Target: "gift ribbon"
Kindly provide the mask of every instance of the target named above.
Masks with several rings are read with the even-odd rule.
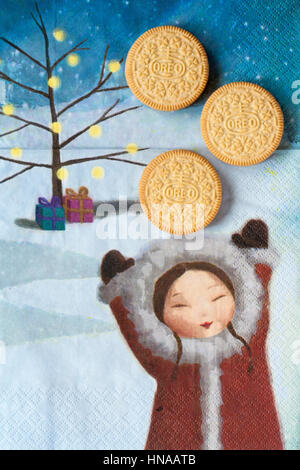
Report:
[[[46,198],[40,197],[38,199],[38,203],[43,206],[47,207],[54,208],[60,207],[61,203],[60,202],[60,198],[56,196],[53,196],[49,202]]]
[[[85,213],[93,213],[93,209],[85,209],[83,206],[83,200],[88,197],[88,188],[84,186],[81,186],[78,191],[77,193],[71,188],[66,188],[66,194],[64,204],[65,211],[75,212],[79,212],[80,218],[80,222],[82,223],[83,221],[83,217]],[[79,209],[76,209],[67,207],[67,203],[68,199],[79,199]]]
[[[81,186],[78,191],[78,193],[77,193],[71,188],[66,188],[66,195],[67,197],[80,198],[84,198],[88,196],[88,188],[84,186]]]

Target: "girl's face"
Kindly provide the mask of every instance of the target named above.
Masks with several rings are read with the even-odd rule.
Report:
[[[164,307],[164,322],[170,329],[181,337],[196,338],[206,338],[216,335],[226,328],[228,324],[233,318],[235,304],[233,295],[223,282],[216,276],[210,272],[197,270],[188,270],[172,284],[167,294]]]

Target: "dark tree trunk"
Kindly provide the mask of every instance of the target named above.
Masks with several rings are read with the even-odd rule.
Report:
[[[60,168],[61,164],[60,158],[59,139],[58,134],[53,134],[52,139],[52,166],[53,164],[52,171],[52,196],[56,196],[60,198],[60,199],[62,203],[62,184],[61,180],[57,178],[57,170]]]
[[[57,170],[61,167],[60,153],[60,149],[59,134],[53,132],[52,135],[52,196],[56,196],[59,197],[62,203],[62,184],[61,180],[57,178]],[[48,88],[49,98],[50,110],[52,122],[57,122],[57,114],[55,106],[53,89],[50,87]],[[49,75],[49,79],[51,75],[49,72],[48,77]]]
[[[56,196],[59,197],[62,203],[62,184],[61,180],[57,178],[57,171],[61,166],[60,153],[60,149],[59,134],[52,131],[52,196]],[[44,35],[45,41],[45,46],[46,66],[48,82],[52,75],[52,71],[50,62],[49,47],[49,41],[47,33],[37,6],[37,8],[42,24],[41,28]],[[52,124],[58,121],[57,113],[55,105],[54,93],[53,88],[48,85],[48,95],[50,110]]]
[[[59,134],[53,132],[52,135],[52,196],[56,196],[59,197],[62,203],[62,184],[61,180],[57,176],[57,171],[61,166],[60,153],[60,149]],[[52,122],[57,122],[57,114],[55,106],[53,89],[50,86],[48,89],[49,94],[49,98],[50,110]],[[49,76],[50,78],[50,73]]]

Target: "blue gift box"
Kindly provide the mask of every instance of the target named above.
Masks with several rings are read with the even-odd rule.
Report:
[[[60,201],[58,197],[52,197],[50,203],[47,199],[40,197],[38,200],[38,204],[36,204],[36,221],[39,226],[44,230],[65,230],[65,215],[64,208],[60,205]]]

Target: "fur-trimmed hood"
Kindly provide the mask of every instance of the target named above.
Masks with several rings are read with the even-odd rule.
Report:
[[[255,270],[255,264],[260,263],[272,266],[276,263],[276,254],[270,248],[252,248],[242,249],[235,246],[232,242],[225,238],[210,238],[206,237],[202,250],[186,250],[186,244],[184,240],[166,240],[152,241],[144,252],[135,259],[135,265],[123,272],[118,274],[106,285],[101,285],[99,291],[100,300],[108,304],[117,296],[121,296],[123,305],[129,312],[129,317],[133,322],[139,337],[139,342],[152,351],[153,355],[176,362],[177,352],[177,343],[171,330],[157,318],[153,310],[152,300],[155,282],[161,275],[173,266],[181,262],[198,261],[209,262],[219,267],[228,275],[232,282],[235,290],[235,313],[232,323],[237,333],[248,342],[255,333],[262,309],[263,293],[263,288]],[[208,365],[211,373],[215,365],[217,369],[222,360],[242,351],[242,343],[235,338],[226,329],[217,335],[209,338],[182,338],[183,352],[180,363],[199,363],[203,366]]]

